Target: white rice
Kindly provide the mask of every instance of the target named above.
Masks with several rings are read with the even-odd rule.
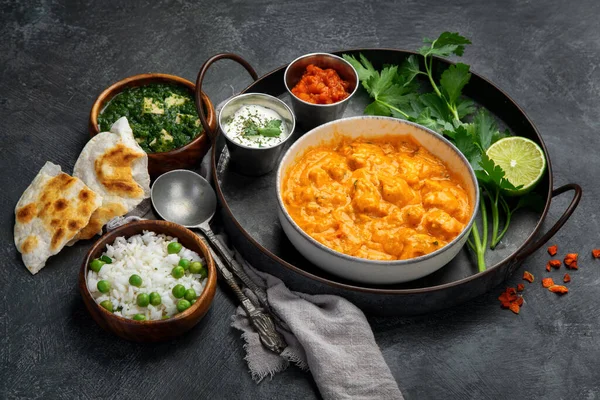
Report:
[[[104,264],[98,273],[88,269],[87,282],[88,288],[92,296],[99,305],[103,301],[108,300],[112,302],[115,315],[131,318],[136,314],[144,314],[147,320],[158,320],[166,316],[171,317],[177,313],[176,303],[179,299],[175,298],[172,293],[172,288],[179,283],[187,289],[194,289],[198,297],[204,289],[206,279],[202,279],[200,274],[191,274],[188,269],[183,277],[176,279],[171,274],[172,269],[178,264],[181,258],[193,261],[200,261],[205,265],[204,260],[196,253],[184,247],[178,254],[168,254],[167,249],[168,244],[178,239],[148,231],[142,233],[128,238],[118,237],[112,245],[107,245],[107,250],[102,254],[112,258],[112,264]],[[161,305],[155,306],[150,304],[146,307],[139,307],[136,302],[137,295],[141,293],[149,294],[156,291],[161,297]],[[107,293],[101,293],[97,288],[97,282],[104,279],[110,283],[112,289]],[[142,284],[139,288],[129,284],[129,277],[135,273],[142,278]]]

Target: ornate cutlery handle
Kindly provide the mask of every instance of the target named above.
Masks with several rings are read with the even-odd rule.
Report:
[[[203,232],[207,237],[208,240],[215,245],[219,254],[224,258],[227,265],[231,267],[232,271],[243,283],[247,287],[255,294],[261,304],[265,309],[270,310],[270,305],[269,305],[266,292],[262,288],[255,284],[252,280],[244,271],[242,265],[230,255],[229,251],[219,239],[214,234],[211,230],[206,230],[201,228]]]
[[[281,334],[275,329],[275,325],[270,315],[266,313],[261,309],[255,307],[253,303],[243,292],[235,280],[234,276],[227,268],[219,257],[215,255],[214,250],[208,246],[218,269],[225,280],[240,301],[242,306],[257,332],[261,341],[265,347],[274,352],[279,354],[287,347],[287,343]],[[216,237],[211,232],[212,238],[216,241]],[[208,236],[210,243],[214,243]],[[203,241],[206,240],[200,236]]]

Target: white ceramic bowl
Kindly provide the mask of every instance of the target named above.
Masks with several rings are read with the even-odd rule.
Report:
[[[285,233],[291,242],[302,255],[314,264],[331,273],[357,282],[373,284],[388,284],[405,282],[417,279],[437,271],[455,257],[465,244],[474,221],[479,204],[479,190],[474,172],[468,161],[457,148],[440,135],[429,129],[414,123],[389,117],[362,116],[337,120],[320,126],[310,131],[297,140],[288,150],[281,161],[277,174],[277,194],[279,219]],[[285,208],[281,194],[281,186],[285,172],[309,148],[334,139],[337,134],[352,137],[373,137],[385,135],[410,135],[430,152],[445,162],[447,166],[461,177],[466,186],[470,201],[473,206],[473,213],[465,229],[452,241],[445,246],[427,255],[405,260],[386,261],[370,260],[347,255],[328,248],[305,233],[293,220]]]

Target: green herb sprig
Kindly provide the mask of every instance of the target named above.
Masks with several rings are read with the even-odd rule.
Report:
[[[255,136],[276,137],[280,136],[282,131],[281,126],[282,121],[275,119],[268,120],[263,126],[261,126],[251,119],[248,119],[245,124],[243,130],[243,136]]]

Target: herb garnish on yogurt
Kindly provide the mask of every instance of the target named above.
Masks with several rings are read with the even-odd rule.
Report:
[[[289,134],[287,127],[282,118],[278,113],[269,108],[257,105],[244,105],[236,113],[225,122],[224,126],[225,134],[233,141],[249,147],[271,147],[283,141]]]

